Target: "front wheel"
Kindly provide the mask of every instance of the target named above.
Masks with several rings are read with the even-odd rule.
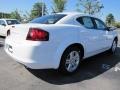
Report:
[[[71,74],[78,70],[79,65],[81,60],[81,55],[82,57],[81,53],[80,49],[79,49],[76,47],[72,47],[70,48],[69,48],[66,50],[65,51],[63,54],[62,58],[61,59],[61,63],[59,69],[61,71],[65,74]]]
[[[117,40],[114,40],[112,44],[112,46],[110,50],[110,53],[115,54],[117,46]]]

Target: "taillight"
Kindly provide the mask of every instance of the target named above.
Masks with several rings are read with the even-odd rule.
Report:
[[[49,39],[49,33],[48,32],[38,28],[30,28],[27,36],[26,40],[37,41],[48,41]]]

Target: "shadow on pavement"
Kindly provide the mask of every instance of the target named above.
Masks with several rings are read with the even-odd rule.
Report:
[[[0,36],[0,38],[5,39],[5,36]]]
[[[0,47],[3,47],[4,45],[0,43]]]
[[[0,47],[3,47],[4,46],[3,41],[4,43],[5,37],[4,36],[0,36]],[[2,42],[1,43],[1,41],[2,41]]]
[[[0,42],[0,48],[4,46],[4,44]]]
[[[91,79],[97,76],[102,74],[112,68],[117,64],[120,62],[120,48],[117,48],[117,51],[115,55],[112,55],[107,52],[103,53],[87,59],[82,62],[80,68],[78,72],[72,75],[68,76],[62,75],[54,70],[34,70],[28,69],[28,71],[32,73],[32,74],[38,78],[43,80],[47,82],[52,84],[59,85],[74,83],[80,82],[82,81]]]

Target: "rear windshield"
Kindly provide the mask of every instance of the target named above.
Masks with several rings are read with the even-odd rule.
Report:
[[[34,23],[47,24],[54,24],[67,15],[59,14],[55,14],[53,15],[48,15],[44,16],[34,19],[31,21],[30,22],[30,23]]]
[[[19,24],[21,24],[16,20],[6,20],[8,25]]]

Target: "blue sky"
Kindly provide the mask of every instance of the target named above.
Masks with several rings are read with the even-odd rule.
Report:
[[[18,9],[21,13],[25,13],[26,11],[29,12],[32,8],[33,4],[39,1],[42,1],[40,0],[0,0],[0,12],[8,12],[8,13],[15,10],[16,9]],[[117,21],[120,21],[120,0],[100,0],[101,2],[101,4],[102,2],[104,6],[104,10],[103,8],[101,14],[102,15],[101,17],[103,20],[106,16],[107,15],[110,13],[113,13]],[[67,7],[66,6],[66,11],[73,11],[76,9],[76,5],[75,7],[77,0],[68,0]],[[52,0],[43,0],[46,4],[49,11],[50,12],[51,12],[52,2]]]

